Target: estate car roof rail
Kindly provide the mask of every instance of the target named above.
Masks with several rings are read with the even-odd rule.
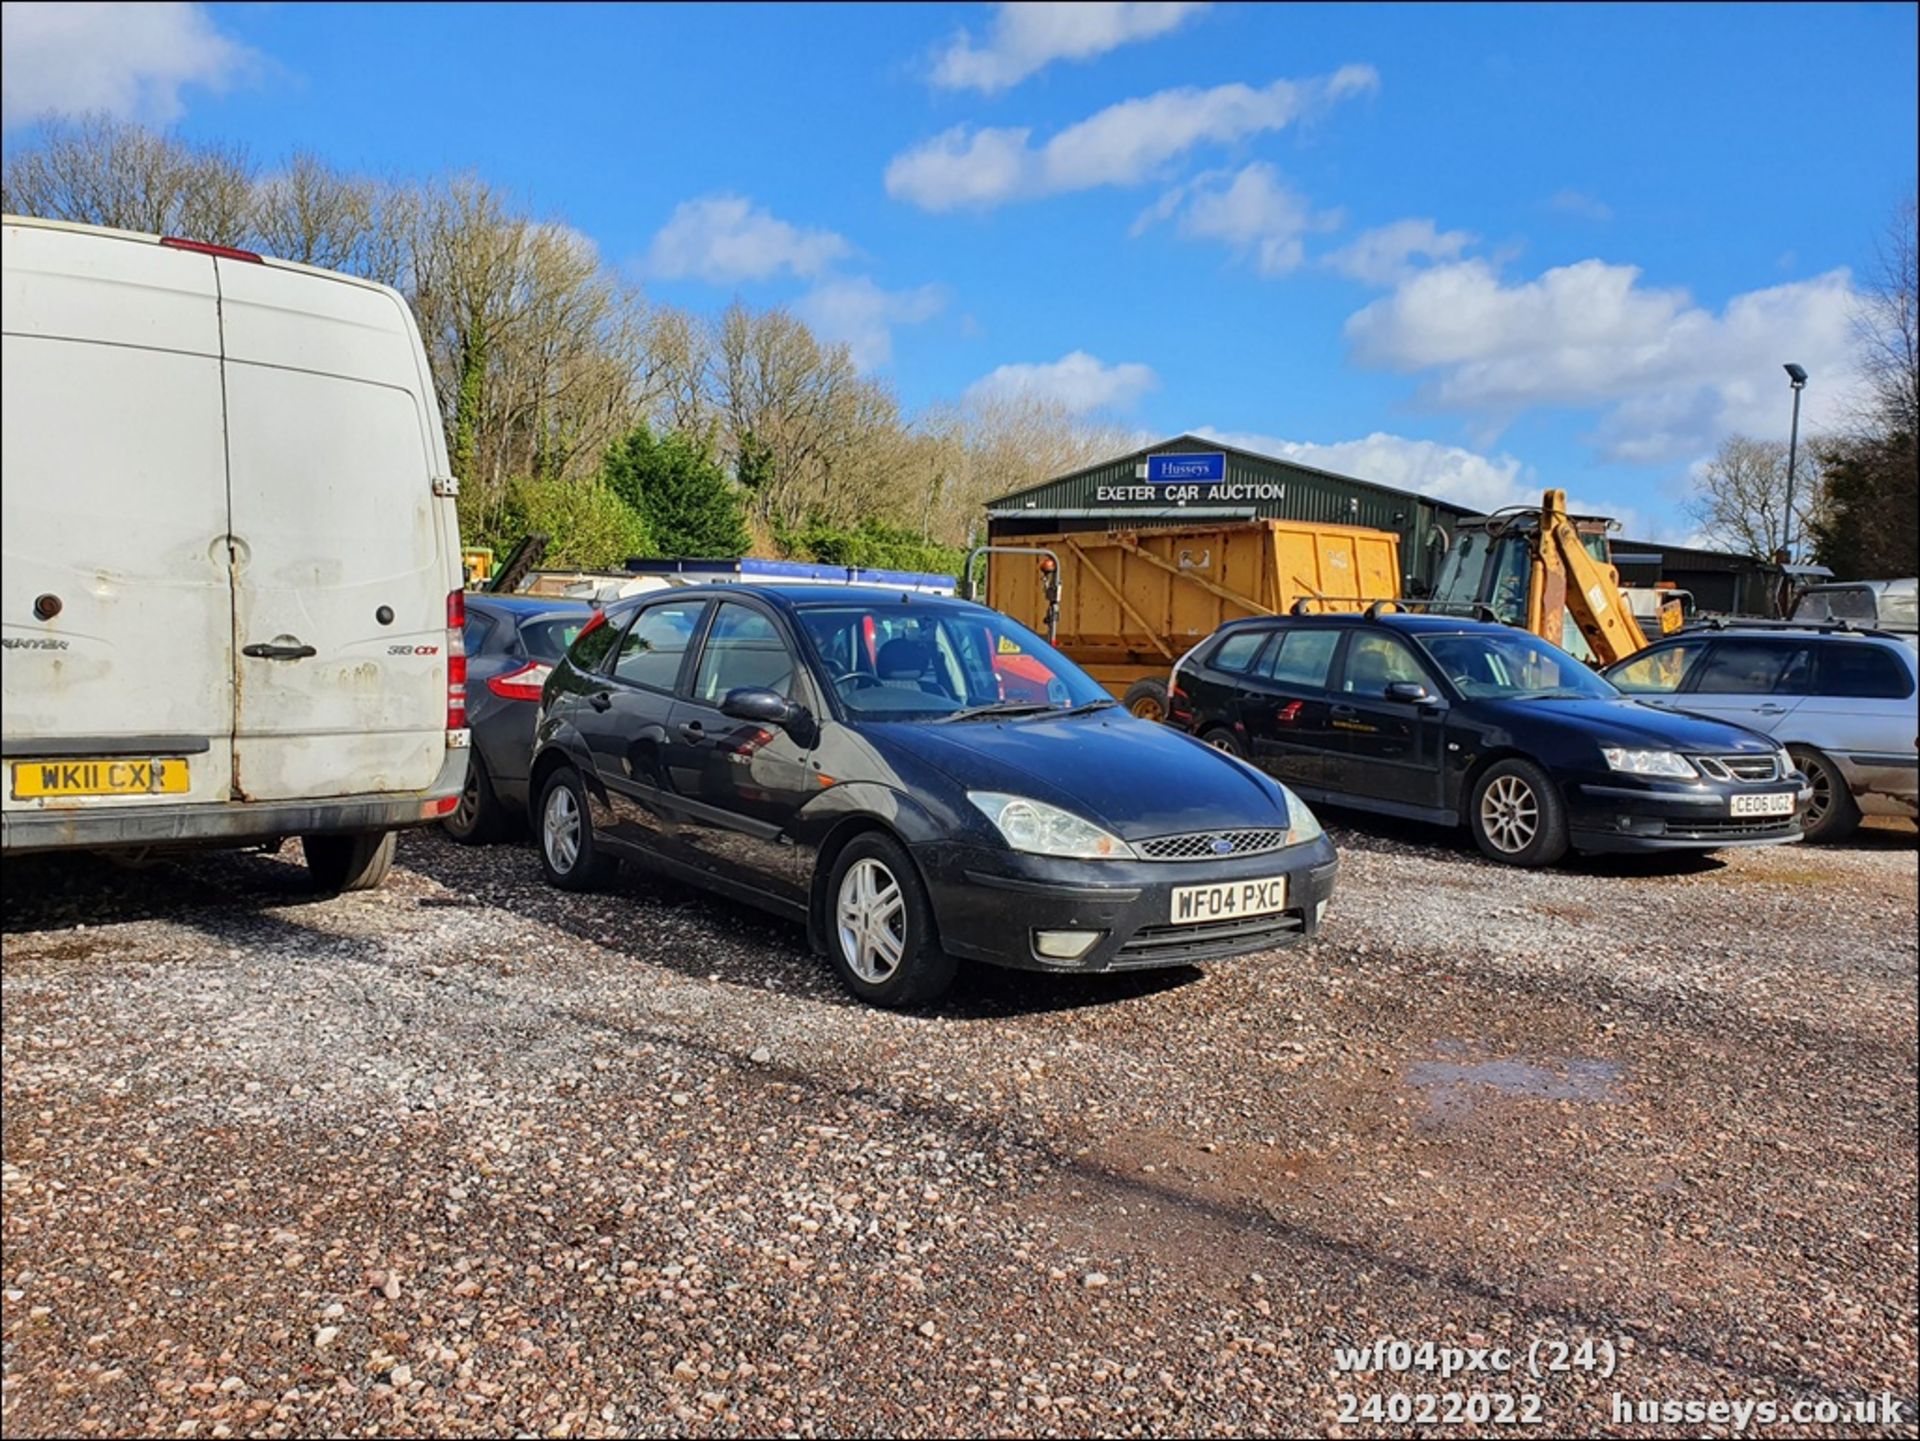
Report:
[[[1684,630],[1750,630],[1855,635],[1882,639],[1903,640],[1903,634],[1878,627],[1857,625],[1845,617],[1825,620],[1752,619],[1714,615],[1698,617],[1688,623]]]

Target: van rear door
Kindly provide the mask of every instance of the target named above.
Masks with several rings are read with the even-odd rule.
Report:
[[[148,242],[33,225],[7,225],[4,238],[5,424],[0,433],[4,479],[4,703],[5,805],[9,811],[171,805],[229,799],[232,707],[232,610],[228,576],[226,475],[215,275],[208,260]]]
[[[393,293],[280,265],[218,260],[225,348],[236,652],[234,785],[248,800],[290,799],[427,789],[438,777],[446,754],[448,593],[460,583],[447,500],[435,500],[438,414],[430,408],[412,320]]]

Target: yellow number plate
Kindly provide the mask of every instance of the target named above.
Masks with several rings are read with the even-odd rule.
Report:
[[[12,796],[16,799],[55,798],[102,795],[180,794],[188,791],[190,782],[188,761],[182,757],[136,758],[14,761],[10,763]]]

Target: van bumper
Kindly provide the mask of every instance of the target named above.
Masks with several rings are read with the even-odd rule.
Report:
[[[8,811],[0,815],[0,850],[8,854],[106,848],[246,846],[295,835],[384,831],[428,823],[454,810],[465,782],[469,751],[463,747],[448,749],[439,775],[428,790],[279,802],[228,802],[63,810]]]

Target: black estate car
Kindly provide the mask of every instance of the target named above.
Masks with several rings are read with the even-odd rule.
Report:
[[[594,611],[587,602],[514,595],[470,594],[465,598],[464,640],[467,658],[467,715],[473,741],[467,778],[457,809],[441,823],[455,840],[471,844],[493,839],[526,814],[529,763],[532,755],[535,719],[545,680]]]
[[[1626,696],[1565,651],[1513,627],[1374,607],[1363,614],[1245,620],[1224,627],[1178,662],[1170,679],[1169,720],[1223,750],[1247,758],[1309,799],[1423,821],[1467,825],[1486,856],[1513,865],[1548,866],[1568,851],[1707,849],[1798,840],[1808,784],[1782,748],[1741,726],[1663,711]]]
[[[854,994],[883,1006],[923,1002],[944,991],[960,957],[1025,968],[1087,972],[1170,965],[1273,947],[1316,930],[1334,883],[1336,856],[1309,809],[1261,771],[1157,724],[1135,719],[1045,641],[1000,614],[965,601],[872,588],[793,584],[689,588],[611,606],[582,632],[547,682],[532,767],[533,815],[548,881],[575,890],[603,881],[616,858],[641,859],[668,874],[803,921]]]

